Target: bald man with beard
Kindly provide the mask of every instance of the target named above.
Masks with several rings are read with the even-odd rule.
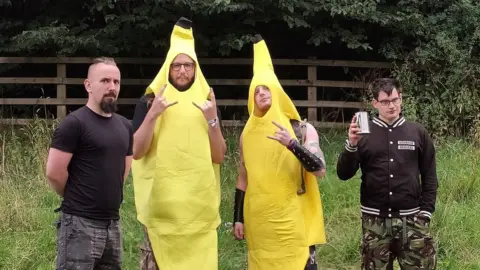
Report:
[[[124,117],[116,113],[116,102],[120,89],[121,72],[112,58],[101,57],[94,60],[88,71],[88,76],[84,83],[85,88],[88,93],[88,101],[86,105],[66,116],[54,132],[48,157],[46,173],[50,185],[63,200],[59,209],[60,213],[57,223],[57,269],[67,270],[72,269],[83,270],[122,269],[122,241],[119,212],[123,197],[123,184],[130,170],[133,152],[133,132],[131,123]]]

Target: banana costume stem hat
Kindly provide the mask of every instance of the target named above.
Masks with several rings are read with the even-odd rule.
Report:
[[[260,85],[264,85],[268,87],[272,95],[272,107],[276,107],[273,103],[278,104],[278,109],[290,119],[301,120],[300,116],[292,101],[286,93],[280,83],[274,71],[272,60],[267,46],[261,35],[255,35],[253,76],[249,90],[248,111],[251,116],[254,112],[255,103],[254,99],[255,93],[255,88]]]
[[[194,84],[198,83],[200,88],[205,94],[206,97],[209,92],[209,86],[201,70],[195,50],[195,44],[192,26],[192,21],[188,20],[187,18],[181,17],[176,23],[173,29],[170,39],[170,48],[167,54],[163,65],[151,84],[147,88],[145,94],[153,93],[157,95],[159,91],[164,84],[169,84],[169,76],[170,66],[174,59],[180,54],[188,55],[196,63],[195,72],[195,80]],[[197,88],[192,85],[191,89]]]

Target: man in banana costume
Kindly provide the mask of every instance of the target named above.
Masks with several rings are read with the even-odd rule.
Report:
[[[319,141],[316,129],[308,123],[302,122],[294,104],[282,88],[274,72],[273,65],[265,42],[258,34],[254,46],[254,75],[249,89],[248,104],[249,117],[240,139],[240,164],[235,197],[233,235],[239,240],[245,235],[248,252],[248,270],[285,270],[317,269],[315,258],[315,245],[326,243],[321,200],[316,177],[323,177],[325,173],[325,160],[318,143]]]
[[[156,77],[147,89],[142,101],[137,105],[133,121],[134,131],[133,161],[132,168],[137,216],[145,230],[145,242],[142,248],[141,269],[181,270],[188,269],[197,269],[214,270],[218,268],[217,235],[216,230],[220,222],[219,208],[220,200],[220,179],[219,164],[223,161],[226,147],[220,126],[214,93],[210,88],[200,68],[194,47],[194,41],[191,21],[181,17],[173,28],[170,47],[164,63]]]

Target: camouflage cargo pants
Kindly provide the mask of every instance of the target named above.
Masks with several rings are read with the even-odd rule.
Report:
[[[148,235],[147,231],[145,227],[143,227],[144,235],[144,241],[141,247],[140,248],[141,253],[140,256],[140,270],[159,270],[159,268],[157,265],[155,258]]]
[[[60,213],[60,217],[57,221],[57,260],[56,269],[59,270],[118,270],[122,269],[122,239],[120,223],[118,220],[93,220],[77,216],[64,213]]]
[[[362,259],[362,270],[393,270],[393,263],[396,258],[402,270],[426,269],[429,270],[436,269],[436,251],[434,246],[434,242],[429,232],[429,221],[423,218],[419,218],[415,215],[409,216],[402,218],[385,218],[364,214],[362,216],[362,228],[363,234],[361,251]]]

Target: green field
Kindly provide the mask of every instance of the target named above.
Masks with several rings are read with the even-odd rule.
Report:
[[[59,198],[49,189],[45,176],[45,165],[50,137],[54,127],[41,123],[37,123],[14,131],[12,127],[2,127],[0,135],[0,269],[54,269],[56,250],[56,232],[53,224],[57,215],[52,211],[59,206]],[[432,225],[432,232],[436,240],[438,253],[438,269],[480,269],[480,224],[479,151],[472,145],[459,139],[448,139],[441,145],[437,145],[437,171],[439,179],[439,192],[437,202],[437,210],[434,215]],[[340,181],[336,176],[335,168],[337,155],[342,149],[346,133],[338,135],[332,132],[320,133],[321,145],[327,159],[327,176],[320,181],[320,186],[324,210],[328,244],[318,248],[319,269],[359,269],[360,220],[359,201],[359,174],[353,179],[347,182]],[[226,134],[228,141],[228,156],[222,168],[222,192],[221,215],[223,220],[219,230],[219,269],[246,269],[245,242],[234,241],[227,223],[231,223],[236,176],[236,164],[238,157],[236,146],[238,132],[230,131]],[[124,269],[138,269],[139,247],[143,237],[141,229],[135,217],[132,182],[130,177],[125,186],[124,202],[121,209],[121,215],[124,234]]]

